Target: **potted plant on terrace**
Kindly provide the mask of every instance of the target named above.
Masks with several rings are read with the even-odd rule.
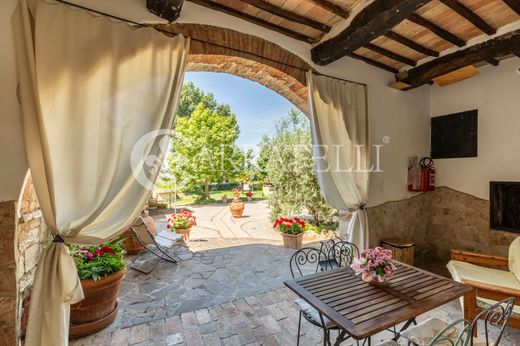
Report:
[[[392,251],[381,247],[378,247],[361,251],[359,259],[355,258],[351,266],[351,267],[357,274],[361,274],[361,279],[369,284],[384,287],[388,286],[388,278],[392,276],[396,268],[392,261]]]
[[[225,203],[227,203],[228,199],[226,194],[225,194],[220,198],[222,198],[222,202]]]
[[[71,306],[69,334],[71,338],[77,338],[95,333],[112,323],[118,312],[118,299],[120,284],[125,275],[124,247],[121,238],[117,238],[109,242],[96,246],[82,247],[74,245],[68,245],[75,262],[85,298],[81,301]]]
[[[191,228],[196,225],[196,217],[191,213],[187,211],[183,211],[182,213],[172,214],[168,220],[167,229],[174,229],[175,233],[183,235],[181,241],[184,243],[188,242],[190,237]]]
[[[305,222],[297,217],[291,219],[282,217],[277,219],[273,225],[273,226],[278,232],[282,233],[284,245],[285,247],[295,249],[301,249],[303,235],[305,228]]]
[[[253,198],[253,193],[250,191],[248,191],[244,194],[246,194],[247,201],[251,202]]]

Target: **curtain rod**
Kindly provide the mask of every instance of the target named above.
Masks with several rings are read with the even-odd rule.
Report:
[[[52,0],[54,1],[78,8],[95,13],[99,15],[107,17],[131,24],[136,26],[143,27],[151,27],[158,31],[163,33],[172,35],[174,33],[164,30],[156,28],[147,24],[140,23],[103,12],[85,7],[77,4],[71,3],[65,0]],[[258,58],[264,59],[275,63],[298,69],[305,72],[310,70],[290,64],[280,62],[276,60],[266,57],[258,55],[254,53],[243,51],[239,49],[229,47],[215,43],[209,42],[194,38],[189,38],[192,40],[216,46],[222,48],[232,50],[237,52],[254,56]],[[359,82],[341,78],[335,77],[328,75],[320,73],[314,70],[311,70],[314,74],[321,76],[340,80],[345,82],[352,83],[360,85],[367,87],[367,84]]]

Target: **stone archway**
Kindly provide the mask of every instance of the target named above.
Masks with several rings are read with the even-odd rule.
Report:
[[[305,72],[313,69],[302,59],[283,48],[275,44],[261,38],[229,29],[214,26],[195,24],[169,24],[156,26],[163,32],[175,34],[182,34],[191,38],[190,54],[188,58],[187,71],[197,71],[220,72],[236,75],[259,83],[285,97],[304,113],[308,114],[307,90]]]

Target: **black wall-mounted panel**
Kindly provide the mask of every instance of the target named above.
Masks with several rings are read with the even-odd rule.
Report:
[[[478,110],[473,110],[441,116],[431,118],[431,156],[433,159],[477,157],[478,153]]]
[[[490,228],[494,229],[510,231],[520,233],[520,182],[490,182]]]

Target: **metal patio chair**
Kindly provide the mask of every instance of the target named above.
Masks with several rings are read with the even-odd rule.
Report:
[[[310,247],[306,247],[299,250],[292,255],[289,263],[291,274],[293,278],[310,274],[325,270],[332,269],[327,263],[327,257],[321,250]],[[299,345],[300,337],[302,316],[309,322],[323,330],[324,340],[324,345],[331,345],[330,338],[330,330],[338,330],[339,328],[330,320],[309,304],[304,299],[300,298],[294,302],[300,307],[297,337],[297,345]],[[321,268],[320,263],[325,266]]]
[[[148,274],[152,272],[158,264],[161,259],[171,263],[175,263],[178,261],[170,255],[167,251],[172,249],[173,247],[182,236],[174,233],[165,229],[158,229],[157,234],[150,232],[148,226],[142,217],[140,216],[130,228],[135,235],[141,245],[144,247],[132,261],[129,267],[144,274]],[[144,270],[134,265],[135,263],[146,251],[151,253],[159,258],[150,270]]]
[[[457,346],[498,346],[504,332],[505,328],[512,313],[515,302],[515,298],[511,297],[503,300],[492,305],[479,313],[472,322],[461,320],[449,324],[439,319],[433,318],[429,319],[410,329],[403,333],[402,336],[409,340],[409,345],[430,346],[438,345]],[[474,337],[479,321],[483,323],[484,331],[484,337]],[[494,333],[494,337],[491,336],[490,331],[491,326],[498,328],[498,333]],[[463,324],[462,328],[455,327],[459,322]]]

